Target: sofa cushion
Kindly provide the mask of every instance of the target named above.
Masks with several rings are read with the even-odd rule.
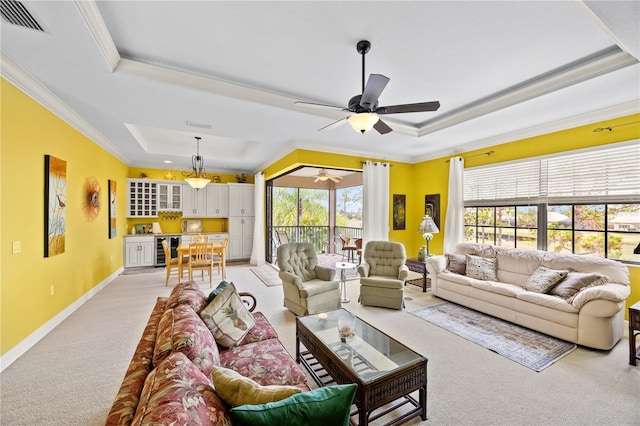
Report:
[[[567,275],[569,271],[565,270],[556,270],[547,268],[543,266],[539,266],[524,284],[524,288],[528,291],[532,291],[538,293],[546,293],[551,289]]]
[[[496,256],[498,264],[498,269],[497,274],[499,281],[518,285],[522,287],[529,278],[542,263],[546,252],[530,249],[502,249],[497,252]]]
[[[253,317],[255,321],[255,325],[251,328],[245,336],[238,344],[239,346],[246,344],[265,340],[270,339],[277,339],[278,335],[273,327],[266,318],[261,312],[252,312]]]
[[[213,335],[217,343],[224,347],[232,347],[238,344],[255,324],[255,320],[238,294],[233,284],[229,283],[222,291],[219,295],[200,312],[201,317]]]
[[[490,281],[476,280],[475,279],[470,281],[471,286],[485,291],[511,297],[514,297],[518,294],[526,291],[521,287],[513,284]]]
[[[231,417],[223,402],[217,395],[210,380],[181,352],[173,352],[147,376],[137,409],[131,425],[179,425],[212,424],[226,426],[232,426]]]
[[[574,272],[591,273],[598,273],[608,277],[610,282],[626,285],[630,285],[629,276],[629,270],[626,264],[610,259],[593,256],[589,256],[570,254],[547,253],[542,265],[554,269],[566,269]]]
[[[464,275],[466,271],[466,259],[465,255],[456,254],[452,253],[445,254],[447,262],[446,263],[446,269],[450,272],[458,274]]]
[[[486,258],[473,255],[466,255],[466,275],[472,278],[483,280],[499,281],[496,274],[497,260],[494,258]]]
[[[251,379],[262,385],[296,385],[306,383],[307,377],[300,367],[276,338],[235,347],[220,352],[220,365],[234,370],[242,375]]]
[[[184,353],[204,374],[209,375],[213,365],[219,365],[220,361],[218,349],[212,334],[197,314],[187,305],[183,304],[165,311],[158,325],[158,332],[153,355],[153,364],[157,366],[161,362],[173,352],[178,351]]]
[[[206,305],[207,298],[196,283],[190,281],[188,282],[180,283],[175,286],[169,296],[169,299],[167,303],[167,309],[173,308],[181,304],[187,304],[198,314]]]
[[[588,287],[605,284],[609,281],[607,277],[601,274],[595,273],[591,273],[569,272],[564,279],[555,286],[549,293],[566,299],[570,303],[575,295],[581,290]]]
[[[231,415],[236,425],[265,426],[277,425],[282,426],[317,425],[349,425],[351,408],[357,387],[356,383],[355,384],[334,385],[318,388],[311,391],[297,394],[280,401],[257,405],[245,405],[231,409]]]
[[[243,376],[233,370],[222,367],[217,367],[212,367],[211,375],[215,388],[216,392],[221,399],[229,405],[233,407],[248,404],[264,404],[270,402],[278,401],[301,392],[301,389],[293,386],[281,385],[274,385],[262,386],[251,379]]]

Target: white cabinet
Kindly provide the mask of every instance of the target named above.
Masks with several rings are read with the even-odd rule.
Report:
[[[158,192],[158,211],[178,212],[182,210],[182,184],[160,183],[157,184]]]
[[[227,184],[229,187],[229,217],[236,216],[255,216],[254,207],[254,184]]]
[[[229,217],[228,221],[229,227],[229,236],[228,259],[232,260],[239,259],[247,259],[251,257],[253,239],[254,217]]]
[[[226,218],[229,214],[229,187],[225,184],[208,184],[206,187],[206,217],[217,218]]]
[[[182,191],[182,208],[183,218],[197,218],[206,216],[207,198],[207,190],[204,188],[196,190],[189,185],[185,184]]]
[[[154,236],[140,237],[125,237],[125,268],[133,267],[154,266]]]
[[[145,179],[127,179],[127,217],[158,217],[157,182]]]

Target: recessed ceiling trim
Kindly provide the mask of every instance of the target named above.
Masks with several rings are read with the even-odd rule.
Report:
[[[105,59],[109,68],[113,73],[121,58],[99,10],[95,2],[87,0],[75,0],[74,3],[80,13],[83,20],[87,26],[100,51]]]
[[[469,104],[451,111],[431,120],[424,122],[420,127],[419,136],[423,136],[517,104],[619,69],[638,63],[636,59],[616,46],[613,46],[545,73]]]
[[[0,52],[0,69],[1,73],[4,78],[51,112],[124,163],[130,166],[130,160],[107,138],[80,115],[67,105],[52,92],[16,63],[8,56],[4,53]]]

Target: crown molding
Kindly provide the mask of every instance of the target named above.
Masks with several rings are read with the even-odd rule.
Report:
[[[2,51],[1,56],[0,70],[4,78],[62,120],[124,163],[129,165],[129,161],[125,155],[106,137],[47,88]]]
[[[412,163],[418,163],[444,157],[453,156],[466,152],[511,142],[573,128],[591,124],[606,120],[617,118],[637,113],[640,113],[640,101],[630,101],[621,104],[589,112],[523,129],[469,142],[463,145],[458,145],[455,150],[442,150],[430,153],[423,156],[416,157]]]

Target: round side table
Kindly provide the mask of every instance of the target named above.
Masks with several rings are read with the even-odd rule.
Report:
[[[346,296],[346,270],[351,269],[357,267],[356,263],[340,262],[336,262],[335,268],[340,270],[340,283],[342,295],[341,302],[344,303],[348,303],[351,301]]]

